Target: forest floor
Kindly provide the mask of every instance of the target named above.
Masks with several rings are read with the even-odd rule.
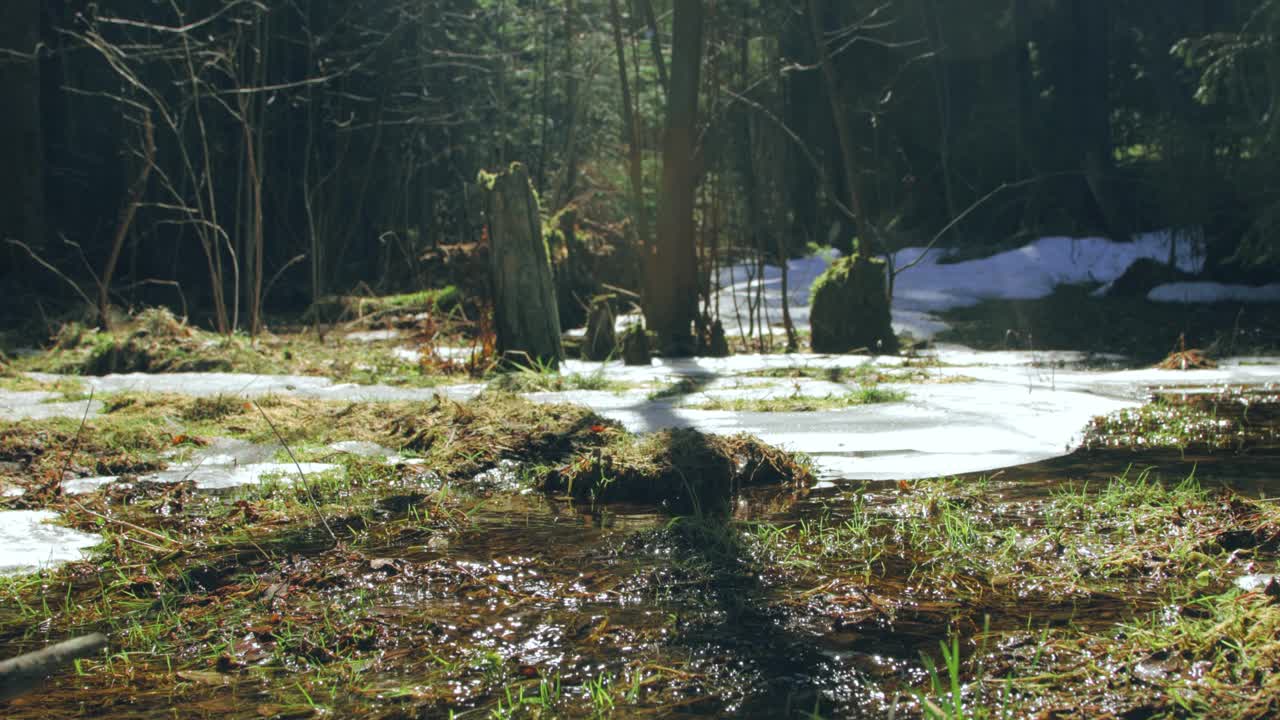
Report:
[[[1280,359],[1216,354],[1216,368],[1188,349],[1167,370],[1105,352],[1048,351],[1037,346],[991,352],[940,344],[898,357],[756,354],[717,359],[659,360],[644,368],[570,360],[562,370],[497,373],[474,358],[481,345],[415,313],[381,313],[370,326],[221,339],[152,310],[110,335],[70,326],[43,352],[14,356],[0,374],[0,657],[97,630],[108,635],[109,651],[79,660],[0,705],[6,717],[192,717],[1162,717],[1272,717],[1280,707],[1280,510],[1274,502],[1280,454]],[[998,337],[976,314],[974,333]]]

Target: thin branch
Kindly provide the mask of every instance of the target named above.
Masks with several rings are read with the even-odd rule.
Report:
[[[1037,183],[1053,177],[1081,175],[1079,172],[1063,171],[1039,176],[1018,181],[1003,183],[980,198],[959,214],[933,236],[923,249],[919,257],[894,271],[895,276],[920,264],[941,238],[976,210],[1002,192]]]
[[[320,509],[313,493],[299,462],[291,449],[260,405],[254,401],[253,405],[257,409],[295,465],[303,488],[312,507],[324,528],[333,540],[337,542],[336,536]]]
[[[20,247],[29,254],[31,258],[71,286],[75,291],[85,302],[88,307],[93,308],[94,303],[75,281],[72,280],[66,275],[41,257],[31,248],[26,244],[16,239],[11,238],[7,238],[6,242]]]

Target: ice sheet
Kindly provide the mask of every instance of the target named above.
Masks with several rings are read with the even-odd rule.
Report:
[[[0,574],[9,574],[29,572],[65,562],[81,559],[83,550],[101,542],[101,537],[48,523],[57,517],[54,512],[38,510],[17,510],[13,511],[0,511]]]

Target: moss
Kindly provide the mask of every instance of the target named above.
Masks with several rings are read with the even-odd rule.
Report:
[[[487,191],[492,191],[500,174],[491,172],[481,169],[477,174],[476,183],[483,189]]]
[[[876,353],[897,354],[899,345],[890,323],[890,308],[885,286],[885,261],[856,254],[835,260],[817,279],[811,289],[811,346],[815,352],[842,353],[862,350]]]
[[[461,305],[464,299],[460,290],[454,284],[442,287],[407,293],[384,296],[346,296],[342,295],[326,296],[314,302],[304,315],[306,322],[332,323],[367,319],[390,314],[414,314],[422,312],[449,312]]]

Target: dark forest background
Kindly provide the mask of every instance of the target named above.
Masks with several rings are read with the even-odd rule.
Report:
[[[267,313],[299,313],[325,294],[404,291],[441,284],[448,249],[484,241],[476,172],[520,160],[531,172],[558,257],[589,256],[592,281],[639,289],[638,251],[657,225],[662,140],[671,84],[682,76],[673,56],[674,4],[694,0],[65,0],[5,0],[0,12],[0,276],[6,321],[107,306],[170,305],[222,331],[258,329]],[[1119,239],[1170,227],[1203,244],[1212,276],[1256,281],[1270,276],[1280,261],[1280,49],[1278,0],[883,0],[708,0],[702,3],[695,150],[688,164],[695,186],[696,249],[704,279],[713,262],[747,253],[772,258],[827,243],[848,250],[856,236],[878,250],[924,244],[942,232],[942,243],[982,252],[1046,234],[1100,234]]]

